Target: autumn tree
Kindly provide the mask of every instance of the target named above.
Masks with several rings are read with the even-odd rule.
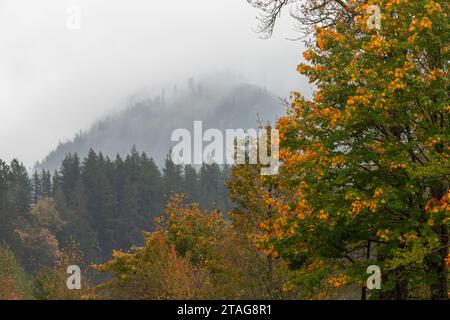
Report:
[[[57,209],[56,201],[52,198],[45,197],[39,200],[36,204],[32,206],[30,212],[33,222],[37,227],[42,228],[46,228],[55,234],[63,229],[66,223],[67,222],[63,221]]]
[[[282,290],[287,291],[288,285],[279,282],[280,278],[276,275],[286,267],[284,263],[280,261],[278,252],[269,240],[280,234],[279,224],[282,216],[286,214],[286,210],[281,210],[279,199],[281,189],[279,184],[279,180],[277,176],[273,176],[261,175],[261,170],[263,166],[260,164],[255,165],[249,163],[250,149],[251,148],[247,140],[246,151],[242,150],[246,156],[244,164],[236,165],[232,168],[230,177],[227,183],[231,199],[236,206],[229,214],[234,229],[240,236],[245,238],[266,260],[264,271],[265,293],[268,298],[275,299],[280,297]],[[272,129],[268,126],[266,129]]]
[[[173,245],[168,242],[166,236],[160,233],[147,233],[144,246],[135,248],[130,253],[118,251],[113,251],[113,259],[101,265],[93,267],[100,272],[106,272],[112,275],[112,279],[96,287],[94,298],[98,298],[143,300],[148,299],[201,299],[209,296],[211,285],[207,271],[193,265],[188,258],[180,256]]]
[[[349,283],[364,284],[365,268],[370,264],[380,265],[384,277],[381,298],[405,299],[419,286],[427,285],[432,299],[448,299],[448,272],[445,265],[448,260],[449,230],[450,114],[448,64],[449,60],[449,4],[445,1],[419,1],[383,0],[373,2],[353,1],[327,1],[337,8],[335,12],[328,10],[313,24],[315,41],[308,44],[303,57],[310,63],[299,64],[298,71],[307,76],[316,88],[313,100],[308,100],[295,91],[287,115],[279,120],[282,163],[280,181],[288,190],[277,198],[278,211],[290,213],[281,215],[279,223],[283,230],[267,242],[292,266],[294,282],[313,289],[322,284],[337,288]],[[369,7],[376,3],[381,10],[381,28],[374,27]],[[313,11],[320,15],[320,6]]]
[[[0,247],[0,300],[17,300],[32,299],[32,288],[31,283],[25,272],[16,259],[13,253],[8,248]]]
[[[83,254],[76,242],[72,241],[60,250],[60,255],[53,265],[44,267],[33,275],[33,294],[36,299],[41,300],[74,300],[87,299],[90,297],[92,288],[90,268],[84,263]],[[81,289],[69,289],[67,285],[67,281],[70,275],[67,272],[69,266],[79,266],[81,273],[80,278]]]
[[[99,293],[106,293],[106,297],[132,299],[243,299],[292,297],[282,293],[281,286],[285,280],[281,272],[276,275],[280,288],[278,296],[268,294],[267,270],[265,256],[260,253],[247,238],[241,236],[228,221],[217,211],[202,211],[197,204],[188,204],[185,197],[177,195],[167,203],[164,215],[156,220],[157,231],[144,233],[146,240],[144,246],[134,248],[129,252],[115,251],[111,260],[94,268],[98,271],[113,274],[113,279],[97,288]]]

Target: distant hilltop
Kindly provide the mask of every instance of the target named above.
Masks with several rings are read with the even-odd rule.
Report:
[[[265,89],[254,85],[212,81],[197,83],[191,78],[186,88],[179,89],[175,86],[169,89],[162,90],[161,94],[150,99],[144,99],[133,103],[123,111],[98,121],[88,131],[82,131],[69,141],[61,143],[42,160],[35,165],[35,169],[56,170],[67,153],[76,153],[83,158],[91,148],[112,158],[118,154],[127,155],[133,145],[139,150],[144,151],[157,162],[160,166],[172,147],[171,134],[175,129],[184,128],[191,130],[194,121],[201,120],[205,129],[216,128],[221,130],[230,129],[238,129],[257,128],[259,119],[264,123],[272,123],[286,111],[278,98]]]

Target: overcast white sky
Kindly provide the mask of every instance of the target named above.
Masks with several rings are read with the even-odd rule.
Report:
[[[301,61],[302,43],[285,40],[295,36],[292,19],[286,14],[271,40],[261,40],[259,35],[255,34],[257,10],[249,6],[245,0],[10,0],[0,0],[0,159],[8,161],[16,157],[29,166],[40,160],[61,141],[69,139],[81,129],[86,129],[97,119],[124,106],[126,98],[142,88],[156,88],[165,84],[184,84],[188,76],[200,77],[204,74],[216,72],[230,72],[242,75],[248,82],[264,86],[282,97],[288,97],[290,90],[307,90],[307,82],[296,73],[296,65]],[[81,30],[70,30],[65,25],[69,16],[66,10],[71,5],[77,5],[82,9]]]

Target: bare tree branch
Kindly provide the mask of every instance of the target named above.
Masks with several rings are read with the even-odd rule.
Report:
[[[346,0],[246,0],[252,6],[261,10],[259,17],[258,15],[259,26],[258,30],[266,39],[272,36],[275,26],[284,8],[290,7],[290,13],[298,22],[296,29],[303,35],[298,39],[305,38],[313,33],[315,27],[330,27],[335,25],[339,22],[350,25],[354,22],[354,15],[353,8],[349,7]]]

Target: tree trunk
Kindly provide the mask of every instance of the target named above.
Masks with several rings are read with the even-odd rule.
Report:
[[[393,278],[392,280],[395,284],[394,288],[387,290],[382,290],[379,296],[381,300],[407,300],[409,291],[408,288],[408,284],[409,282],[407,277],[405,276],[404,267],[398,267],[398,268],[389,272],[382,272],[382,283],[386,283]],[[388,258],[382,253],[378,252],[377,260],[381,262]]]
[[[404,276],[403,271],[404,273],[404,268],[400,267],[389,274],[389,276],[395,277],[395,287],[391,290],[380,293],[380,299],[385,300],[407,300],[408,298],[408,279]]]
[[[449,236],[448,226],[441,224],[435,226],[434,230],[439,237],[441,247],[437,252],[427,257],[426,262],[426,267],[427,271],[435,275],[436,275],[436,281],[430,286],[432,299],[435,300],[448,300],[448,273],[446,269],[445,260],[448,254]],[[442,199],[447,192],[448,186],[441,183],[435,183],[431,189],[432,196],[436,199]]]

